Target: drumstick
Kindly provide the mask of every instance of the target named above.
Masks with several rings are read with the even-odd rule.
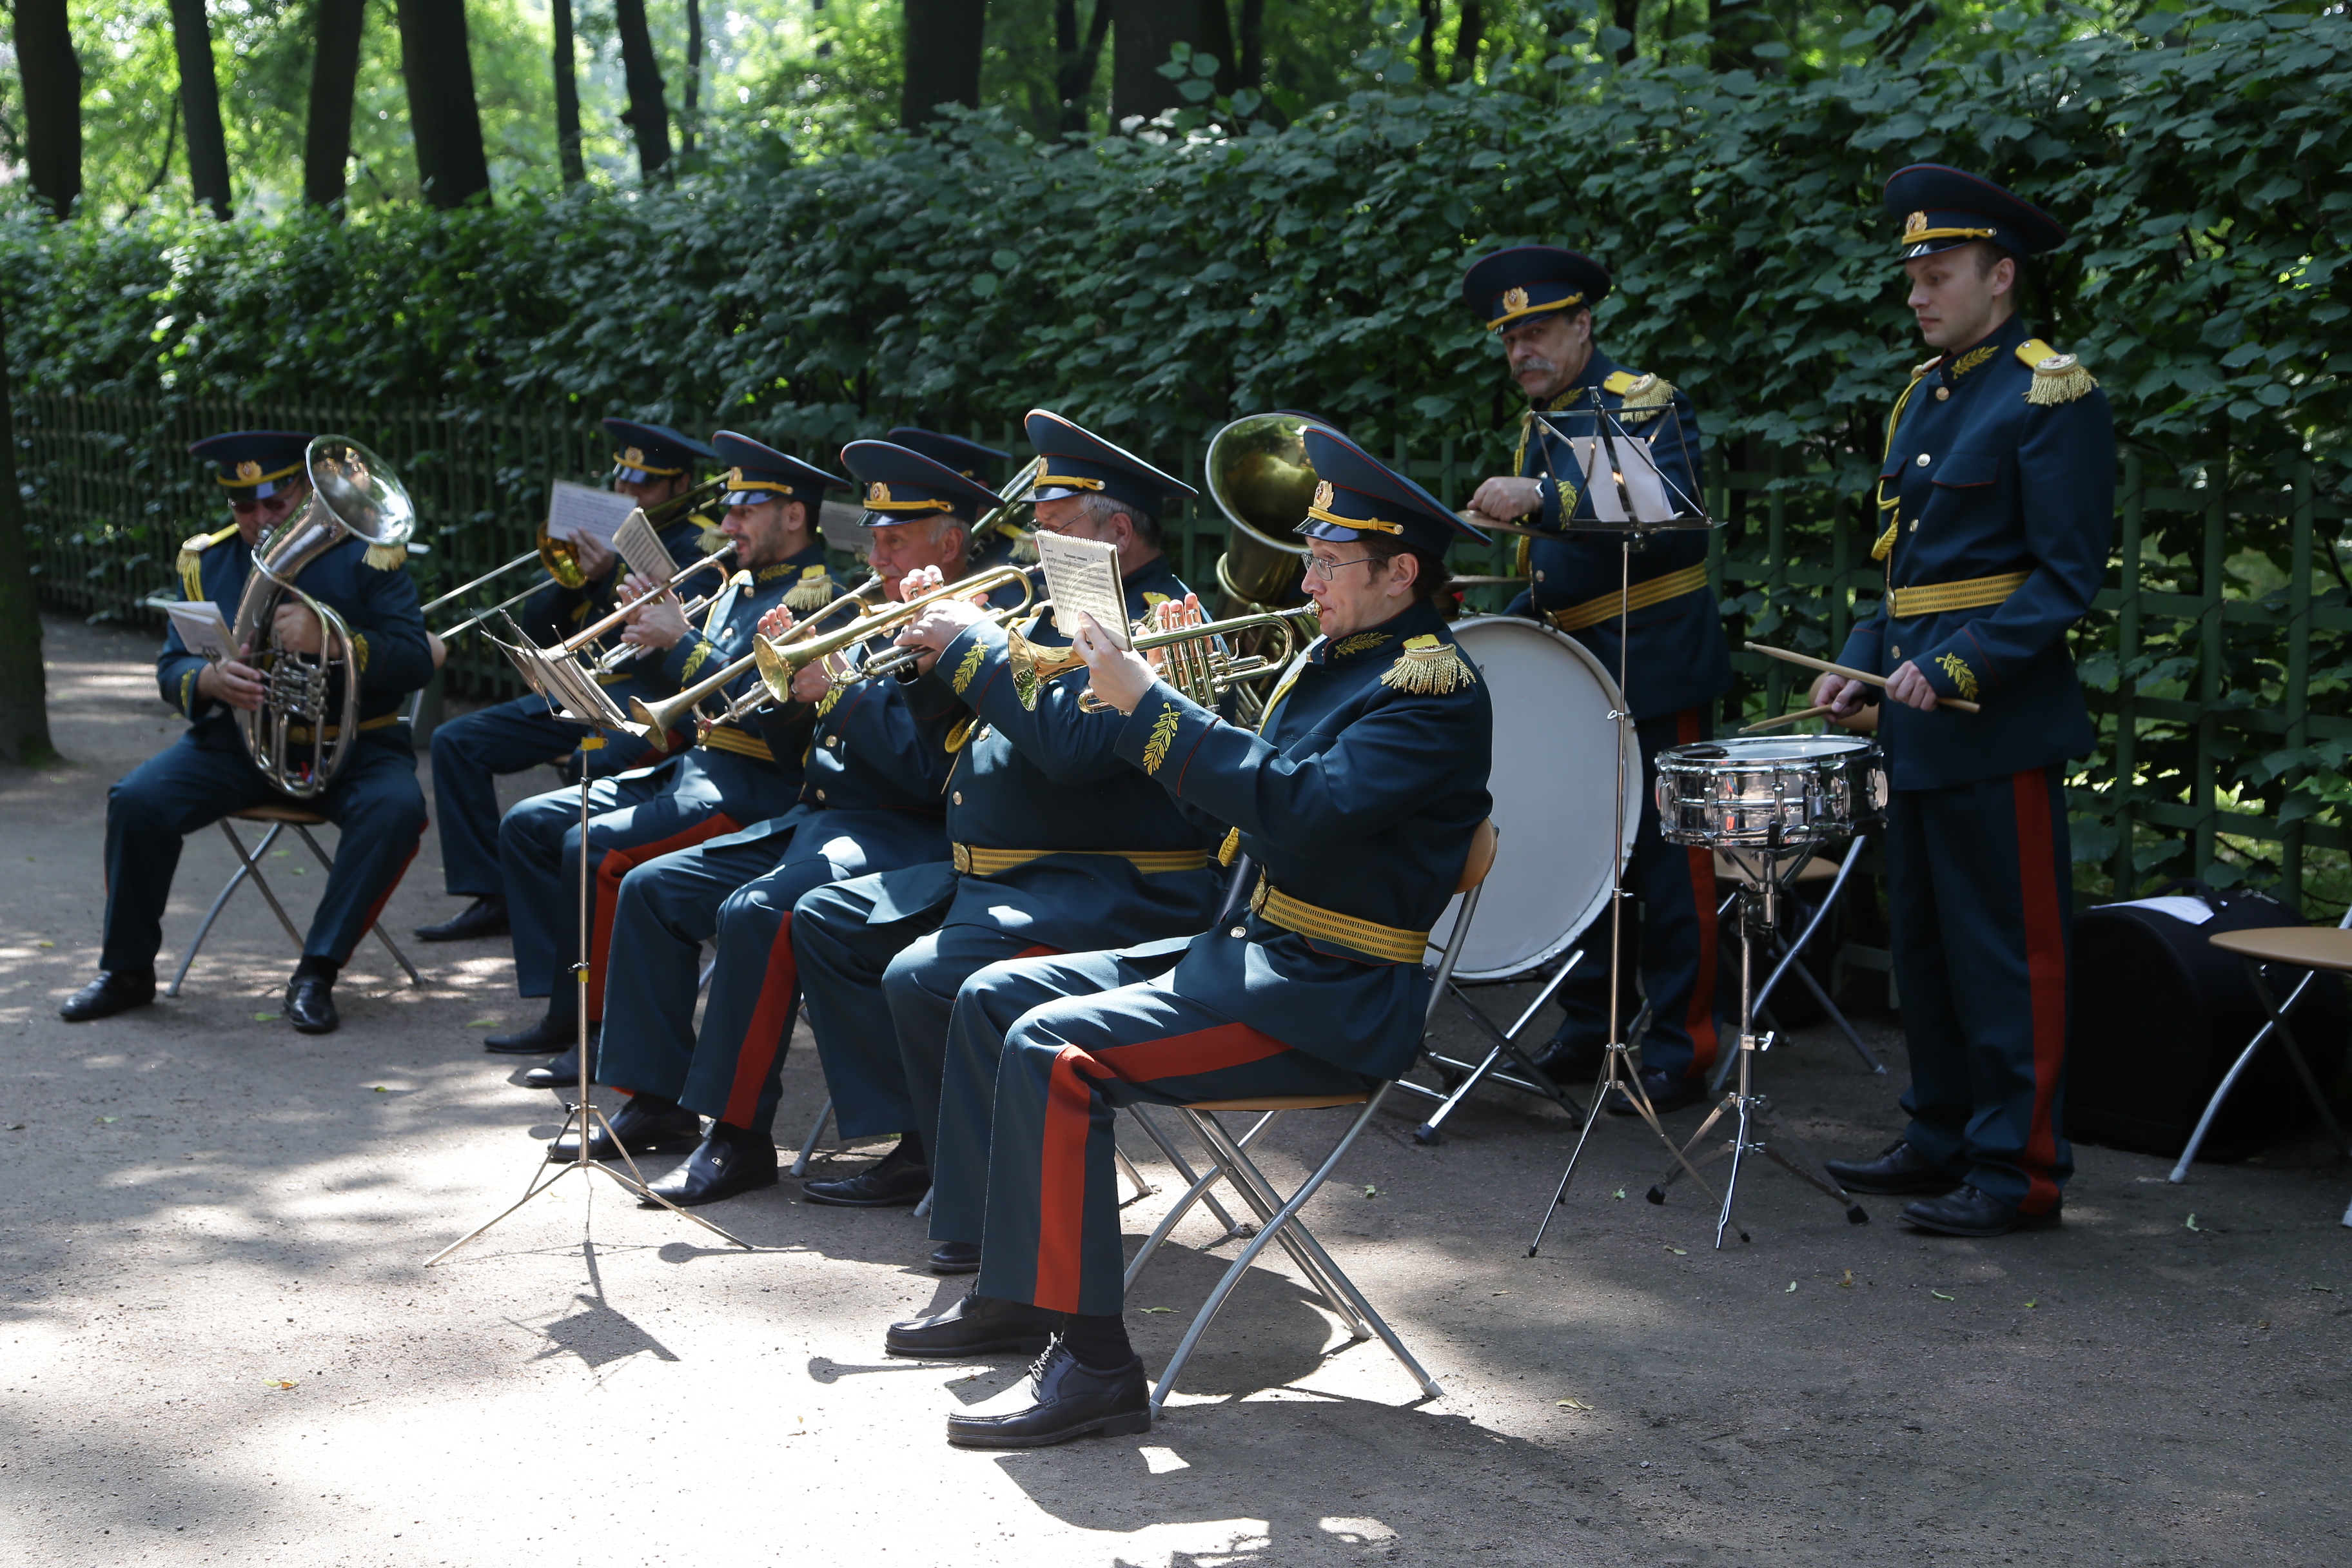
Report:
[[[1888,684],[1886,678],[1791,651],[1748,641],[1743,644],[1748,650],[1827,673],[1839,675],[1884,689]],[[1973,714],[1981,710],[1978,704],[1961,700],[1938,697],[1937,706]]]
[[[1738,733],[1752,733],[1831,714],[1832,710],[1827,704],[1805,708],[1742,727]]]

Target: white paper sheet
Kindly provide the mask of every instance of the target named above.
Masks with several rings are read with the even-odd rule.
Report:
[[[566,540],[585,533],[609,547],[621,525],[637,509],[634,500],[624,494],[560,479],[552,485],[548,527],[551,537]]]
[[[631,573],[652,583],[667,582],[679,568],[641,509],[633,509],[611,538],[611,544]]]
[[[1108,637],[1122,649],[1131,647],[1116,545],[1108,542],[1068,537],[1040,529],[1035,535],[1047,595],[1053,600],[1055,623],[1064,635],[1075,639],[1080,612],[1091,616]]]
[[[2215,912],[2202,899],[2188,895],[2173,894],[2124,901],[2108,907],[2127,907],[2144,909],[2164,913],[2192,925],[2200,925],[2210,920]]]
[[[1647,442],[1610,434],[1607,437],[1572,437],[1568,439],[1582,470],[1598,521],[1664,523],[1675,519],[1675,509]]]
[[[215,603],[205,600],[168,605],[168,616],[184,646],[191,652],[218,662],[233,657],[229,626]]]

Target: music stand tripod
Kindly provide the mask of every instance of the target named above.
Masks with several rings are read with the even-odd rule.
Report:
[[[592,1075],[585,1005],[574,1006],[579,1034],[575,1043],[580,1063],[578,1100],[566,1105],[566,1118],[556,1137],[578,1130],[575,1156],[571,1162],[541,1162],[517,1202],[425,1260],[429,1268],[515,1213],[571,1173],[603,1172],[642,1202],[664,1207],[746,1251],[757,1249],[718,1225],[678,1205],[651,1188],[591,1095]],[[548,700],[551,716],[586,730],[579,744],[583,752],[603,748],[603,731],[627,721],[598,686],[568,659],[554,659],[528,643],[509,621],[516,643],[489,639],[508,654],[532,689]],[[577,963],[572,968],[573,983],[584,988],[588,982],[590,881],[588,847],[591,775],[583,757],[579,784],[581,834]],[[628,1164],[628,1174],[591,1158],[590,1149],[599,1128]]]
[[[1714,1246],[1720,1250],[1731,1219],[1743,1157],[1752,1154],[1766,1157],[1844,1207],[1849,1224],[1867,1224],[1868,1215],[1858,1202],[1832,1181],[1800,1142],[1777,1127],[1768,1098],[1753,1089],[1752,1059],[1774,1043],[1771,1032],[1759,1037],[1754,1029],[1755,981],[1751,953],[1759,940],[1768,942],[1778,921],[1780,898],[1811,855],[1808,847],[1785,864],[1781,862],[1779,825],[1775,823],[1768,849],[1759,857],[1738,847],[1717,847],[1741,875],[1737,895],[1741,953],[1741,1004],[1737,1087],[1720,1100],[1676,1155],[1676,1163],[1645,1194],[1651,1204],[1664,1205],[1666,1190],[1682,1172],[1697,1173],[1688,1156],[1727,1115],[1735,1120],[1729,1142],[1698,1160],[1702,1166],[1727,1154],[1731,1162],[1721,1200]],[[1744,1243],[1751,1238],[1743,1227],[1738,1233]]]
[[[1621,547],[1621,584],[1617,599],[1619,701],[1625,702],[1632,603],[1631,558],[1637,537],[1665,530],[1704,530],[1717,526],[1700,498],[1691,496],[1662,471],[1652,453],[1656,430],[1674,411],[1671,403],[1654,412],[1652,437],[1637,438],[1601,401],[1601,387],[1591,386],[1581,403],[1537,415],[1538,426],[1557,435],[1548,420],[1566,414],[1583,416],[1591,434],[1564,437],[1581,471],[1576,500],[1562,497],[1563,526],[1589,498],[1594,517],[1573,523],[1575,531],[1617,532]],[[1629,709],[1611,714],[1616,731],[1613,867],[1610,905],[1609,1036],[1591,1104],[1566,1166],[1526,1256],[1536,1257],[1612,1089],[1621,1090],[1649,1129],[1703,1188],[1708,1186],[1665,1130],[1630,1061],[1632,1047],[1622,1016],[1622,917],[1627,850],[1625,796],[1634,720]],[[1679,415],[1673,422],[1685,473],[1697,472]],[[1551,447],[1542,444],[1546,472],[1561,485],[1551,459]]]

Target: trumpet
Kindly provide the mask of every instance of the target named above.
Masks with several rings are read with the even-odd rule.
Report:
[[[1262,715],[1264,703],[1246,684],[1282,672],[1294,659],[1302,635],[1310,641],[1315,633],[1307,627],[1316,613],[1310,609],[1257,612],[1181,627],[1136,633],[1131,638],[1132,650],[1140,654],[1159,653],[1158,675],[1185,696],[1204,707],[1214,707],[1230,692],[1238,692],[1238,719],[1252,724]],[[1276,653],[1236,653],[1228,643],[1231,638],[1260,631],[1272,632],[1277,639]],[[1109,707],[1089,689],[1080,699],[1083,710],[1101,713]],[[1053,674],[1073,666],[1066,659]]]
[[[548,580],[571,591],[586,586],[586,576],[579,563],[579,550],[572,540],[552,538],[542,522],[532,549],[420,606],[420,614],[427,614],[516,569],[535,561],[544,567]],[[640,513],[650,525],[657,529],[723,492],[727,481],[724,478],[711,479]],[[541,591],[548,584],[535,581],[523,589],[439,634],[445,643]]]
[[[932,605],[951,598],[963,598],[1017,584],[1024,596],[1014,610],[1025,609],[1034,597],[1030,567],[999,566],[950,584],[913,599],[876,609],[832,633],[820,634],[805,622],[780,639],[755,634],[751,651],[677,693],[651,704],[636,697],[630,701],[631,731],[648,740],[665,733],[705,700],[755,669],[761,686],[748,708],[740,701],[730,706],[718,723],[743,716],[767,701],[790,702],[793,676],[803,666],[914,622]],[[867,592],[879,578],[816,612],[811,623],[830,614],[835,607]]]

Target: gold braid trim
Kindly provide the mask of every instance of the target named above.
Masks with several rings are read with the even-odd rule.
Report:
[[[370,652],[368,642],[363,633],[353,633],[351,637],[353,659],[358,673],[363,676],[369,661]]]
[[[1407,639],[1402,655],[1381,678],[1382,684],[1397,689],[1415,693],[1448,693],[1476,683],[1476,676],[1453,646],[1443,641],[1433,635],[1426,634]]]
[[[363,555],[364,565],[375,570],[388,572],[398,569],[405,564],[408,555],[405,542],[394,544],[378,544],[369,546]]]
[[[1964,700],[1974,701],[1978,698],[1979,688],[1978,679],[1964,659],[1953,653],[1947,653],[1937,658],[1937,665],[1958,688],[1959,695]]]
[[[1620,422],[1628,425],[1638,424],[1654,417],[1670,405],[1676,389],[1654,374],[1640,375],[1625,391],[1618,413]]]
[[[2026,401],[2035,405],[2054,405],[2078,400],[2100,384],[2074,355],[2058,353],[2048,344],[2035,338],[2018,347],[2015,352],[2019,359],[2032,368],[2033,376],[2025,392]]]
[[[681,686],[689,682],[698,668],[712,657],[713,646],[707,640],[698,640],[696,647],[688,656],[681,669],[679,680]]]
[[[1216,857],[1218,864],[1222,867],[1230,867],[1239,850],[1241,833],[1237,826],[1229,829],[1222,842]]]
[[[1365,632],[1348,637],[1334,646],[1331,650],[1333,657],[1345,657],[1378,647],[1389,640],[1392,634],[1375,632]]]
[[[1148,775],[1154,775],[1166,760],[1169,749],[1181,725],[1181,713],[1173,703],[1163,703],[1160,712],[1155,719],[1142,755],[1142,764]]]
[[[1951,369],[1952,379],[1956,380],[1997,355],[2000,351],[1998,345],[1987,344],[1970,352],[1955,362]]]
[[[201,671],[197,668],[189,668],[184,674],[180,686],[179,706],[184,713],[193,718],[194,684]]]
[[[787,608],[800,615],[822,607],[836,596],[835,586],[823,565],[812,565],[803,569],[800,581],[784,595],[782,602]]]
[[[1900,497],[1889,500],[1884,495],[1884,478],[1877,482],[1874,495],[1878,510],[1894,513],[1871,549],[1872,560],[1885,562],[1891,554],[1898,535],[1900,524],[1899,510]],[[1893,440],[1900,416],[1911,395],[1940,361],[1940,356],[1913,368],[1911,380],[1896,401],[1888,417],[1882,454],[1882,469],[1886,456],[1891,453]]]
[[[976,642],[968,651],[952,677],[951,687],[956,695],[961,696],[971,683],[985,658],[985,647]]]
[[[182,542],[175,564],[184,587],[185,599],[193,603],[204,597],[201,584],[201,553],[213,545],[223,542],[237,531],[237,525],[232,523],[209,534],[200,533],[190,537]]]

